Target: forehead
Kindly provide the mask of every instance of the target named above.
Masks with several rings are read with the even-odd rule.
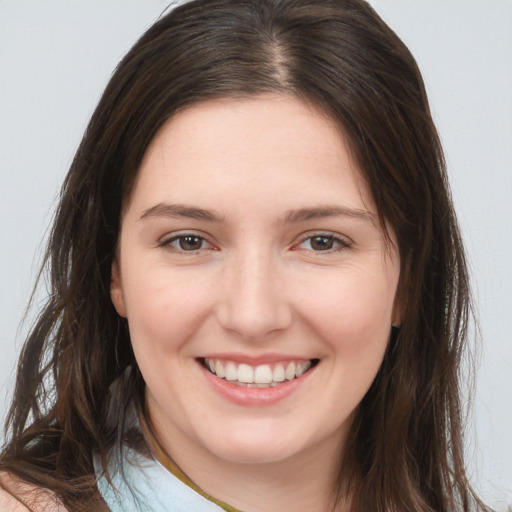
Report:
[[[349,148],[339,126],[320,109],[291,96],[269,95],[247,99],[230,99],[210,101],[194,105],[174,115],[160,130],[150,145],[143,159],[132,196],[136,202],[175,201],[210,202],[223,199],[225,208],[241,197],[246,202],[266,200],[290,208],[319,202],[332,204],[349,203],[344,206],[373,209],[368,190],[351,156]]]

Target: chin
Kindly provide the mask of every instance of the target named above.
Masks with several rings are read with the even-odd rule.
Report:
[[[257,426],[250,429],[244,428],[238,428],[228,432],[224,431],[222,437],[218,437],[216,443],[211,443],[211,436],[208,443],[205,443],[206,448],[218,458],[234,464],[257,464],[274,463],[290,459],[306,450],[310,443],[304,439],[293,436],[291,432],[283,432],[276,428]]]
[[[262,446],[260,443],[254,444],[249,441],[243,445],[231,443],[229,447],[224,447],[218,451],[218,457],[230,463],[237,464],[265,464],[281,462],[292,457],[298,451],[287,449],[284,447],[274,447],[267,444]]]

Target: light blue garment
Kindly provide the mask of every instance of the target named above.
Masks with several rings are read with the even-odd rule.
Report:
[[[132,449],[123,446],[122,462],[124,477],[113,457],[109,467],[110,474],[115,490],[108,482],[106,478],[102,475],[101,466],[97,457],[93,458],[96,472],[99,479],[97,486],[102,497],[112,512],[223,512],[222,508],[207,499],[188,486],[170,472],[156,460],[148,458]]]

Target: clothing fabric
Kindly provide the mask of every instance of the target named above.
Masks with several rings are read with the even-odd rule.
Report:
[[[122,425],[122,436],[123,440],[132,439],[132,443],[126,442],[119,446],[113,446],[108,455],[107,465],[109,481],[104,472],[99,456],[92,454],[97,481],[98,491],[111,512],[243,512],[227,504],[210,496],[197,486],[170,458],[155,437],[143,410],[132,402],[123,414],[119,414],[122,392],[121,378],[113,383],[109,391],[112,397],[109,415],[112,425]],[[124,377],[128,378],[132,369],[127,367]]]
[[[109,484],[106,477],[102,473],[101,466],[97,457],[94,458],[96,473],[99,478],[97,486],[102,497],[112,512],[221,512],[229,509],[220,506],[199,493],[170,472],[158,461],[125,446],[119,458],[121,465],[115,462],[116,458],[112,457],[108,467],[113,486]]]

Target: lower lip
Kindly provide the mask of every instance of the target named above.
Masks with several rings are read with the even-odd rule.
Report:
[[[254,407],[261,407],[273,405],[285,399],[297,391],[309,378],[316,368],[312,368],[299,377],[292,380],[280,383],[273,387],[263,388],[251,388],[230,383],[229,381],[217,377],[207,370],[199,363],[205,377],[209,384],[215,392],[231,402],[241,406]]]

